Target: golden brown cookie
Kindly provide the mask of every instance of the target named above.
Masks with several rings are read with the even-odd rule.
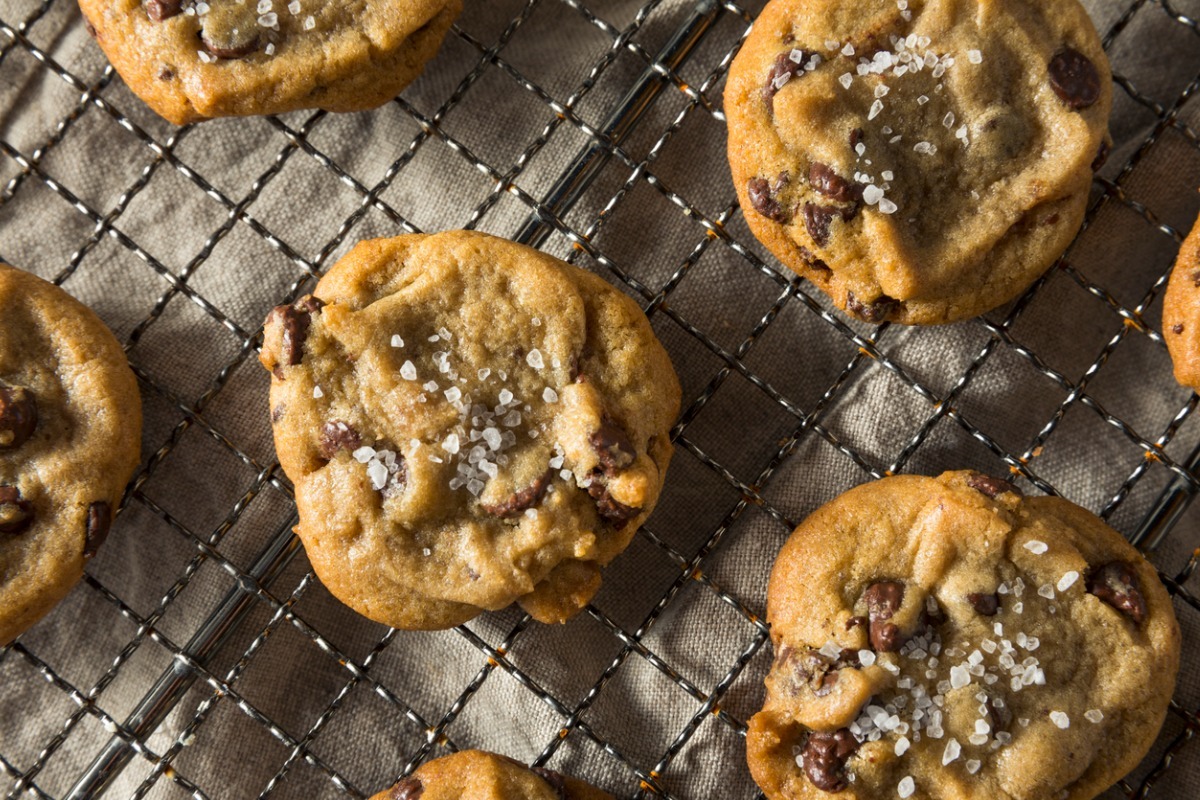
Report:
[[[1163,313],[1163,335],[1173,362],[1176,380],[1182,385],[1200,390],[1200,217],[1191,232],[1182,244],[1170,278],[1164,298]]]
[[[775,652],[764,709],[749,722],[748,766],[769,800],[815,800],[831,796],[869,800],[910,796],[932,800],[1090,800],[1132,769],[1151,746],[1166,714],[1179,664],[1180,634],[1169,596],[1151,565],[1115,531],[1089,512],[1057,497],[1024,498],[1009,484],[977,473],[948,472],[936,478],[899,475],[852,489],[813,513],[793,533],[772,569],[767,610]]]
[[[967,2],[940,0],[774,0],[766,6],[731,67],[725,95],[731,169],[741,206],[752,232],[782,262],[820,287],[842,308],[867,322],[946,323],[980,314],[1016,297],[1056,260],[1080,228],[1094,171],[1107,151],[1112,89],[1108,64],[1095,29],[1078,0],[1023,0]]]
[[[361,242],[331,269],[309,297],[274,310],[266,323],[261,361],[273,373],[271,404],[276,446],[282,467],[295,485],[300,535],[315,571],[334,595],[369,618],[400,628],[444,628],[518,601],[536,620],[562,622],[585,605],[600,585],[600,569],[623,550],[657,501],[672,450],[668,432],[679,410],[680,388],[670,362],[637,304],[600,278],[530,248],[479,233],[458,231]]]
[[[372,800],[479,800],[613,800],[612,796],[581,781],[544,768],[529,768],[514,760],[484,751],[473,750],[460,752],[425,763],[410,776],[374,796]]]
[[[179,125],[215,117],[277,114],[299,109],[320,108],[332,111],[358,111],[374,108],[392,99],[422,72],[461,10],[461,0],[359,0],[355,2],[324,2],[320,0],[80,0],[80,6],[98,43],[131,90],[167,120]]]
[[[59,288],[28,273],[0,263],[0,645],[6,644],[48,612],[81,578],[85,561],[93,556],[104,541],[126,485],[139,461],[142,417],[138,386],[119,343],[93,312]]]

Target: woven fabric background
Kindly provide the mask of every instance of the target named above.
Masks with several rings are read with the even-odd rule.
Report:
[[[1012,469],[1026,492],[1055,491],[1099,513],[1145,546],[1173,589],[1184,634],[1184,667],[1163,734],[1142,767],[1106,796],[1194,797],[1200,774],[1200,620],[1194,550],[1200,546],[1197,511],[1144,524],[1163,491],[1195,488],[1185,469],[1200,438],[1195,396],[1175,385],[1159,330],[1162,288],[1179,243],[1200,210],[1200,0],[1089,0],[1116,74],[1115,151],[1096,180],[1087,227],[1062,261],[1023,299],[977,320],[931,330],[864,326],[834,311],[819,292],[780,268],[746,230],[729,180],[721,96],[726,68],[761,4],[694,0],[472,0],[437,58],[399,100],[371,113],[226,120],[177,129],[154,117],[107,67],[71,0],[0,0],[0,258],[58,283],[94,308],[126,346],[145,400],[144,462],[109,541],[71,597],[0,656],[0,792],[9,797],[81,797],[103,774],[111,797],[309,798],[371,795],[421,760],[476,746],[585,777],[623,797],[759,797],[744,765],[744,722],[759,708],[771,655],[763,619],[768,568],[793,526],[817,505],[874,476],[970,467],[1005,476]],[[342,608],[313,577],[288,532],[294,521],[288,483],[275,462],[267,411],[268,377],[255,360],[259,326],[270,307],[303,290],[358,239],[466,226],[531,241],[609,279],[643,303],[684,383],[684,409],[665,497],[646,527],[607,572],[595,602],[569,625],[547,628],[510,609],[439,634],[391,632]],[[178,679],[161,724],[141,724],[130,715],[161,677]],[[573,205],[552,187],[590,147],[595,157]],[[651,103],[621,101],[636,86]]]

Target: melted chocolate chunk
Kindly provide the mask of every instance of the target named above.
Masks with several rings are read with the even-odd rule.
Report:
[[[207,31],[201,31],[201,41],[205,50],[216,57],[224,59],[235,59],[244,57],[259,49],[259,37],[255,31],[252,36],[240,37],[224,42],[220,42],[210,37]]]
[[[1171,329],[1173,333],[1178,334],[1182,334],[1184,330],[1184,325],[1181,323],[1172,326]]]
[[[864,626],[868,624],[868,618],[863,616],[852,616],[846,621],[845,626],[847,631],[851,630],[856,627]]]
[[[872,647],[879,652],[894,652],[899,650],[903,644],[900,629],[889,621],[901,606],[905,592],[904,583],[888,581],[872,584],[865,593],[869,616],[869,636]]]
[[[502,518],[508,518],[516,516],[524,511],[537,505],[544,496],[553,476],[553,470],[548,470],[527,487],[514,493],[502,503],[494,505],[481,504],[486,513]]]
[[[612,498],[607,486],[601,482],[594,479],[592,484],[586,489],[596,503],[597,511],[602,518],[618,527],[622,527],[631,519],[641,513],[641,509],[632,508],[621,503]]]
[[[816,257],[811,251],[801,246],[798,250],[801,258],[807,267],[817,272],[819,279],[828,280],[832,275],[832,271],[828,264],[821,259]]]
[[[1200,271],[1195,271],[1190,276],[1195,288],[1200,288]]]
[[[1105,564],[1095,569],[1087,580],[1087,591],[1129,617],[1138,625],[1143,621],[1147,612],[1145,601],[1140,589],[1140,582],[1133,566],[1125,562],[1116,561]]]
[[[1021,493],[1018,489],[1009,483],[1000,479],[980,473],[972,473],[967,480],[968,486],[991,498],[995,498],[1000,494],[1007,492],[1012,492],[1020,495]]]
[[[981,593],[968,593],[967,599],[974,609],[981,615],[990,617],[995,615],[998,611],[999,607],[999,598],[997,594],[993,593],[989,594]]]
[[[623,429],[607,416],[602,419],[601,428],[589,435],[589,442],[596,452],[605,475],[610,477],[620,470],[629,467],[637,457],[633,443]]]
[[[94,557],[109,535],[113,518],[112,509],[109,503],[105,501],[98,501],[90,504],[87,511],[85,542],[83,556],[86,560]]]
[[[773,99],[776,93],[790,80],[799,75],[805,74],[803,64],[808,61],[812,54],[803,50],[789,50],[778,55],[768,74],[763,90],[763,96],[769,110],[773,113]],[[796,61],[790,56],[794,52],[798,53],[800,61]]]
[[[855,209],[843,209],[832,206],[822,206],[809,202],[804,205],[803,210],[806,229],[817,245],[823,247],[828,244],[830,237],[830,225],[833,219],[839,216],[846,222],[854,216]]]
[[[752,207],[760,215],[777,222],[786,223],[790,217],[775,196],[767,180],[761,177],[751,178],[747,185],[747,191]]]
[[[798,656],[790,650],[788,656],[793,662],[793,695],[799,692],[800,686],[807,685],[817,697],[828,696],[839,679],[838,670],[849,667],[858,669],[861,665],[856,651],[843,649],[835,660],[814,649],[807,649]]]
[[[353,451],[361,447],[361,439],[357,431],[346,422],[336,420],[327,422],[322,427],[319,438],[319,449],[322,456],[327,460],[332,460],[339,451],[344,450]]]
[[[899,301],[886,295],[881,295],[869,303],[864,303],[857,299],[852,291],[847,291],[847,310],[867,323],[877,324],[883,322],[899,307]]]
[[[32,524],[34,517],[32,505],[22,498],[19,488],[14,486],[0,485],[0,533],[7,534],[19,534],[28,529]]]
[[[145,4],[147,13],[150,19],[155,22],[161,22],[182,13],[183,0],[148,0]]]
[[[12,386],[0,383],[0,449],[19,447],[31,438],[37,425],[38,417],[36,400],[32,391],[20,386]]]
[[[862,128],[854,128],[849,135],[849,140],[850,148],[856,152],[857,145],[863,142],[864,138],[864,132]]]
[[[1093,63],[1084,54],[1068,47],[1055,55],[1049,63],[1049,75],[1051,87],[1057,96],[1072,110],[1079,110],[1089,107],[1098,101],[1100,94],[1100,82],[1099,75]]]
[[[420,779],[414,776],[410,776],[401,780],[390,789],[388,796],[390,800],[418,800],[422,795],[424,791],[424,787]]]
[[[306,295],[290,305],[283,305],[275,307],[267,318],[266,325],[282,325],[282,336],[280,352],[280,363],[273,367],[273,372],[282,380],[282,366],[299,364],[302,359],[304,346],[311,324],[312,316],[320,311],[324,303],[316,297]]]
[[[860,187],[847,181],[836,174],[832,168],[820,162],[813,162],[809,171],[809,181],[816,191],[838,202],[849,203],[856,203],[861,199],[862,191]]]
[[[539,767],[534,767],[529,770],[536,774],[552,788],[556,793],[559,800],[569,800],[568,792],[564,776],[552,770]]]
[[[858,743],[848,729],[843,728],[833,732],[810,732],[802,750],[802,761],[805,774],[817,788],[827,792],[839,792],[848,786],[843,775],[845,763],[858,749]]]

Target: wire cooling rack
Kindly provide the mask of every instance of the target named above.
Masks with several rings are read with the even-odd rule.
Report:
[[[723,77],[761,3],[567,0],[472,0],[429,74],[387,108],[365,115],[308,114],[171,129],[146,111],[95,53],[72,0],[0,0],[0,257],[45,275],[94,303],[124,341],[148,407],[145,458],[108,545],[63,607],[0,654],[0,789],[9,797],[367,797],[428,758],[479,745],[575,773],[626,797],[759,797],[742,762],[745,721],[758,707],[770,655],[763,618],[767,566],[797,520],[842,489],[892,473],[969,466],[1012,475],[1028,489],[1062,494],[1097,511],[1153,555],[1186,632],[1184,673],[1158,744],[1112,797],[1191,797],[1200,769],[1200,685],[1192,662],[1200,603],[1189,588],[1200,538],[1186,515],[1198,459],[1197,398],[1173,384],[1157,321],[1170,263],[1197,206],[1200,6],[1158,0],[1096,4],[1096,21],[1115,69],[1117,151],[1096,180],[1085,230],[1060,263],[1013,305],[949,329],[911,330],[849,322],[803,281],[776,267],[744,228],[724,164]],[[659,510],[605,577],[605,587],[580,618],[561,629],[537,625],[513,609],[434,635],[389,631],[356,618],[323,593],[290,530],[295,507],[272,452],[256,355],[259,322],[271,304],[299,294],[358,238],[455,225],[482,228],[549,250],[608,277],[640,300],[680,370],[686,391],[669,486]],[[177,198],[201,195],[212,211],[166,232],[195,245],[178,264],[159,257],[152,239]],[[308,201],[335,224],[319,235],[275,222],[267,199],[274,192]],[[141,161],[81,164],[74,144],[111,136]],[[285,264],[256,308],[225,311],[265,279],[247,260]],[[430,150],[448,164],[437,187],[404,187]],[[6,85],[65,86],[70,102],[45,106]],[[160,333],[198,330],[214,344],[203,356]],[[204,154],[239,152],[238,183]],[[94,173],[125,175],[117,193],[97,190]],[[1179,53],[1161,68],[1143,58],[1148,48]],[[465,124],[508,107],[505,125]],[[447,186],[471,183],[478,191],[439,200]],[[254,124],[266,133],[249,146],[237,133]],[[546,63],[545,49],[564,40],[569,48]],[[237,410],[249,391],[258,406]]]

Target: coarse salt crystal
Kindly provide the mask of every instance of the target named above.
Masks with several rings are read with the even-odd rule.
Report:
[[[889,87],[883,84],[880,84],[875,87],[874,92],[874,98],[881,98],[887,95],[890,91]]]
[[[1049,715],[1052,722],[1060,729],[1067,729],[1070,725],[1070,721],[1068,716],[1065,712],[1057,711],[1052,711]]]
[[[855,49],[852,44],[848,43],[842,48],[841,53],[845,56],[849,57],[855,55]]]
[[[276,13],[272,12],[259,16],[257,21],[260,26],[266,28],[273,28],[277,26],[278,22],[278,18]]]
[[[1043,584],[1038,590],[1039,596],[1049,599],[1055,599],[1055,594],[1054,587],[1048,584]]]
[[[501,445],[501,433],[495,428],[488,427],[482,433],[484,440],[492,451],[496,451],[500,449]]]
[[[417,375],[415,366],[411,360],[406,360],[400,370],[401,377],[410,381],[416,380]]]
[[[981,51],[977,49],[967,50],[967,58],[970,63],[975,64],[979,64],[983,61]]]
[[[434,392],[438,390],[438,384],[434,381],[431,380],[422,385],[423,389],[428,392]]]
[[[543,356],[539,350],[535,348],[528,353],[526,357],[527,364],[536,369],[542,369],[544,366]]]
[[[975,775],[981,768],[981,761],[974,759],[966,761],[966,768],[969,774]]]
[[[863,667],[868,667],[874,665],[876,661],[876,654],[870,650],[861,650],[857,652],[859,660]]]
[[[382,490],[386,484],[388,475],[387,469],[382,462],[372,460],[367,467],[368,476],[375,490]]]
[[[955,738],[951,738],[947,743],[942,756],[942,765],[945,766],[958,759],[961,753],[961,747]]]
[[[400,335],[397,334],[392,336],[390,341],[391,347],[396,348],[404,348],[404,341]]]
[[[838,80],[844,89],[849,89],[853,81],[853,77],[851,73],[848,72],[841,75]]]
[[[918,105],[924,105],[929,102],[929,98],[925,95],[922,95],[917,98]]]
[[[970,684],[971,680],[969,671],[961,665],[956,665],[951,667],[950,674],[950,681],[951,687],[956,689],[964,687]]]
[[[558,401],[559,397],[556,391],[550,387],[546,387],[543,392],[542,397],[544,402],[549,403],[554,403]]]
[[[1058,591],[1062,592],[1067,590],[1077,581],[1080,576],[1079,572],[1073,570],[1065,573],[1060,579],[1057,584]]]
[[[304,20],[303,26],[305,30],[312,30],[315,28],[316,24],[315,18],[311,15]]]
[[[896,741],[894,750],[896,756],[901,756],[910,749],[911,743],[910,741],[906,736],[902,736]]]
[[[897,788],[898,796],[902,798],[908,798],[915,792],[915,781],[911,776],[907,776],[901,780]]]
[[[921,154],[930,155],[936,153],[937,149],[933,143],[926,141],[922,141],[913,146],[914,151]]]
[[[452,403],[456,403],[460,401],[462,397],[462,391],[457,387],[452,387],[444,391],[444,395],[448,402]]]
[[[1048,551],[1048,546],[1043,542],[1039,540],[1029,540],[1022,546],[1030,552],[1036,555],[1042,555]]]
[[[512,402],[514,398],[513,393],[507,389],[502,389],[498,396],[499,404],[506,406]]]
[[[323,397],[324,393],[320,386],[314,386],[313,391],[313,397],[318,399]]]
[[[862,195],[864,201],[869,205],[875,205],[883,198],[884,194],[883,190],[873,184],[871,184],[864,188]]]
[[[1098,709],[1090,709],[1084,713],[1085,719],[1094,724],[1101,722],[1104,718],[1103,712]]]
[[[872,120],[882,112],[883,108],[883,104],[881,100],[876,99],[871,106],[868,115],[868,120]]]
[[[453,455],[458,453],[460,449],[460,441],[457,433],[451,433],[443,441],[442,446],[445,451]]]
[[[289,12],[293,15],[298,15],[301,10],[301,4],[300,0],[292,0],[288,5]]]
[[[881,212],[887,214],[893,214],[898,210],[898,206],[891,200],[885,197],[879,201],[878,207]]]
[[[273,6],[273,0],[259,0],[256,10],[259,15],[264,14],[272,10]]]

